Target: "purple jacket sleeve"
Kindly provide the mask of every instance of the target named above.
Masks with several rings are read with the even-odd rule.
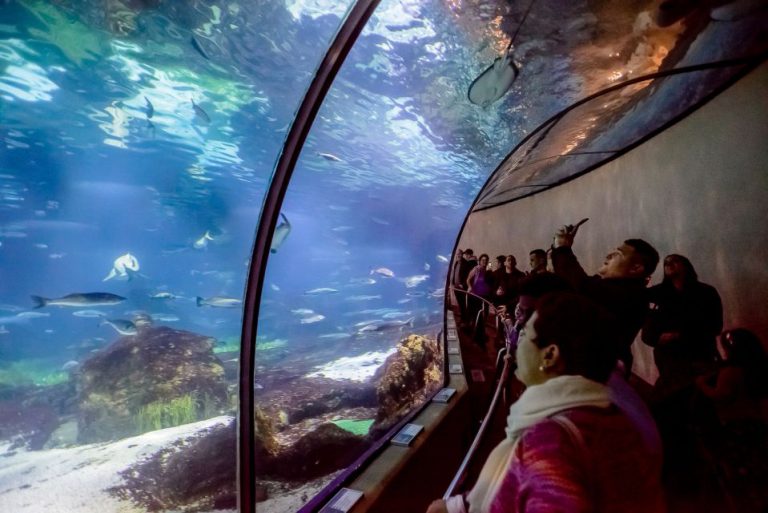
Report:
[[[492,513],[586,513],[594,510],[594,506],[590,500],[586,484],[587,480],[584,469],[583,456],[575,445],[569,434],[555,422],[543,422],[528,430],[517,445],[507,474],[491,507]]]

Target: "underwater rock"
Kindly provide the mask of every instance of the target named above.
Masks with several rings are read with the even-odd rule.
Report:
[[[413,409],[422,404],[431,393],[442,385],[442,361],[436,340],[413,334],[400,341],[396,352],[389,356],[385,362],[378,370],[374,378],[377,382],[376,388],[379,405],[379,410],[369,436],[376,438],[384,433]]]
[[[302,377],[293,379],[288,386],[273,389],[259,398],[259,402],[265,405],[265,409],[287,424],[295,424],[305,419],[319,417],[327,413],[357,407],[377,407],[376,389],[369,384],[315,377],[311,378]]]
[[[77,444],[78,433],[77,422],[74,418],[63,423],[56,428],[45,443],[43,449],[71,447]]]
[[[228,423],[215,425],[183,441],[166,447],[119,473],[124,482],[108,490],[110,494],[124,500],[129,500],[149,512],[172,510],[187,513],[236,508],[236,458],[236,421],[233,417]],[[258,453],[256,458],[264,456]]]
[[[224,369],[212,350],[213,339],[189,332],[163,327],[140,327],[137,335],[121,337],[82,364],[79,376],[79,402],[78,425],[80,442],[107,441],[195,421],[218,414],[227,405],[227,389],[224,380]]]
[[[59,419],[57,413],[50,405],[28,405],[21,401],[0,401],[0,440],[8,440],[12,442],[11,448],[18,448],[25,447],[31,450],[37,450],[41,449],[59,424]]]
[[[366,438],[355,435],[331,423],[320,424],[317,428],[298,439],[295,444],[276,454],[272,459],[264,464],[260,476],[279,479],[304,482],[330,473],[336,470],[349,466],[368,446],[369,442]]]

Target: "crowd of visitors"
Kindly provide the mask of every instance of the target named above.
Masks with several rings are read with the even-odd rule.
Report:
[[[486,253],[475,259],[473,249],[458,250],[451,278],[462,326],[476,334],[484,304],[503,320],[507,352],[516,364],[515,377],[526,389],[510,408],[505,439],[491,452],[473,488],[466,493],[431,503],[427,513],[589,511],[600,512],[719,511],[768,511],[768,428],[768,358],[758,337],[745,329],[723,332],[722,302],[715,288],[700,281],[690,259],[674,253],[665,257],[663,282],[647,287],[660,259],[657,250],[643,239],[627,239],[607,254],[595,275],[586,274],[572,249],[579,225],[568,225],[556,232],[549,252],[536,248],[529,253],[530,271],[518,271],[514,255],[500,255],[490,267]],[[652,349],[659,376],[651,394],[640,395],[632,385],[632,345],[638,335]],[[686,503],[688,490],[710,500],[713,494],[701,493],[701,486],[712,486],[722,492],[711,504]],[[724,359],[716,347],[719,335]]]

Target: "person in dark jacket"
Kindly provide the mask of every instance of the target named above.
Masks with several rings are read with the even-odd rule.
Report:
[[[561,228],[555,235],[551,254],[554,273],[566,279],[577,292],[584,295],[603,307],[615,317],[615,336],[617,357],[623,364],[626,375],[631,372],[633,360],[631,345],[644,323],[647,315],[648,305],[645,292],[648,280],[655,270],[659,260],[658,252],[647,242],[641,239],[628,239],[607,255],[603,263],[594,276],[588,276],[578,261],[572,250],[572,245],[578,228],[569,225]]]
[[[508,309],[513,308],[517,301],[518,291],[521,280],[525,277],[525,273],[517,269],[517,265],[516,258],[511,254],[506,256],[498,269],[494,272],[496,289],[495,294],[494,303],[498,305],[505,305]]]
[[[721,299],[715,288],[699,281],[697,273],[689,259],[681,255],[671,254],[664,259],[664,277],[661,283],[647,290],[651,310],[642,329],[642,341],[654,349],[654,359],[659,372],[659,379],[656,384],[657,390],[661,391],[690,385],[697,376],[711,371],[719,359],[717,348],[717,337],[723,327],[723,313]]]

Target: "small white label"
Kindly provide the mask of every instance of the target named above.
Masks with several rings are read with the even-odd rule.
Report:
[[[456,341],[457,339],[457,333],[455,329],[448,329],[447,332],[447,340],[450,341]]]
[[[456,355],[460,354],[460,351],[458,346],[448,346],[447,351],[448,354],[451,355]]]
[[[397,445],[404,446],[408,446],[416,436],[420,433],[424,426],[410,423],[404,426],[391,440],[392,444]]]
[[[319,513],[347,513],[363,495],[361,491],[343,488],[334,496],[334,498],[321,509]]]
[[[442,388],[433,398],[433,402],[445,403],[449,402],[450,398],[455,394],[456,390],[452,388]]]
[[[449,367],[449,373],[452,374],[463,374],[463,369],[461,364],[451,364]]]

